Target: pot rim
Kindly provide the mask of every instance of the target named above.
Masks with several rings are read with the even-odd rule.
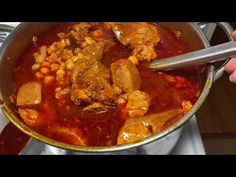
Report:
[[[195,113],[200,107],[202,105],[208,94],[212,85],[214,76],[214,66],[210,64],[207,68],[206,81],[199,98],[193,106],[190,111],[174,124],[160,132],[144,139],[136,142],[122,145],[106,146],[79,146],[63,143],[46,137],[36,132],[28,127],[20,120],[15,116],[11,110],[7,105],[3,105],[2,110],[6,117],[17,127],[23,132],[31,137],[32,137],[39,141],[58,148],[62,148],[68,150],[76,151],[81,152],[98,153],[111,152],[115,152],[129,149],[134,148],[148,144],[165,137],[166,136],[183,126]],[[190,22],[189,23],[196,31],[196,32],[201,39],[205,48],[209,47],[210,45],[204,33],[196,23]],[[7,43],[9,43],[19,29],[23,27],[26,23],[20,23],[12,33],[8,37],[4,43],[1,47],[1,53],[4,52],[4,49]],[[24,146],[26,147],[28,143]],[[25,149],[23,148],[22,152]]]

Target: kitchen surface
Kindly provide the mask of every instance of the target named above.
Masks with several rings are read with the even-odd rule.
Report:
[[[195,155],[216,154],[235,154],[236,152],[236,84],[229,83],[228,74],[225,73],[223,76],[214,83],[208,96],[204,103],[194,117],[186,123],[180,136],[179,140],[174,148],[169,153],[174,155],[187,154]],[[21,153],[22,154],[79,154],[72,152],[46,145],[40,142],[33,140],[28,143]],[[207,37],[211,41],[211,45],[216,45],[227,41],[226,37],[221,30],[213,24],[206,26],[202,26],[202,30],[203,30]],[[149,149],[145,149],[140,148],[124,153],[125,154],[162,154],[155,151],[155,148]],[[0,111],[0,133],[3,128],[8,122],[8,121]],[[17,23],[7,23],[16,27]],[[236,30],[236,23],[231,23],[231,24]]]

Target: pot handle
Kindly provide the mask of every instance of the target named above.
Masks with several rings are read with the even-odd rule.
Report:
[[[234,40],[232,36],[233,29],[231,25],[229,23],[225,22],[217,22],[216,24],[225,32],[229,40],[230,41],[234,41]],[[224,67],[230,59],[229,57],[215,72],[214,77],[214,81],[218,80],[224,73]]]
[[[13,26],[2,24],[0,24],[0,43],[3,43],[7,37],[9,35],[6,33],[11,33],[15,28]]]
[[[10,32],[11,33],[15,28],[15,27],[8,25],[4,24],[0,24],[0,44],[4,43],[4,42]],[[4,104],[1,93],[0,95],[0,107],[3,103]]]

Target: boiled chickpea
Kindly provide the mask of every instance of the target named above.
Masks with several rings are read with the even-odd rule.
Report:
[[[59,64],[55,63],[51,64],[50,67],[51,71],[57,71],[59,68]]]
[[[36,71],[35,76],[37,79],[41,79],[45,77],[44,76],[41,72],[37,72]]]
[[[54,81],[54,77],[52,76],[45,76],[44,81],[45,84],[50,84]]]
[[[70,60],[69,59],[66,63],[66,67],[68,70],[72,70],[74,67],[74,62]]]
[[[35,71],[39,69],[40,67],[41,66],[37,63],[36,63],[32,65],[32,70]]]
[[[49,67],[50,66],[50,62],[46,61],[45,61],[41,63],[41,67]]]
[[[44,68],[44,67],[40,69],[40,72],[46,75],[47,74],[50,72],[49,68]]]

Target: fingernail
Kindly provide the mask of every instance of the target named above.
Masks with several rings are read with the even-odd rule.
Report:
[[[229,78],[230,82],[232,82],[232,75],[230,75]]]
[[[236,80],[234,80],[232,73],[229,77],[230,82],[235,83],[236,83]]]

